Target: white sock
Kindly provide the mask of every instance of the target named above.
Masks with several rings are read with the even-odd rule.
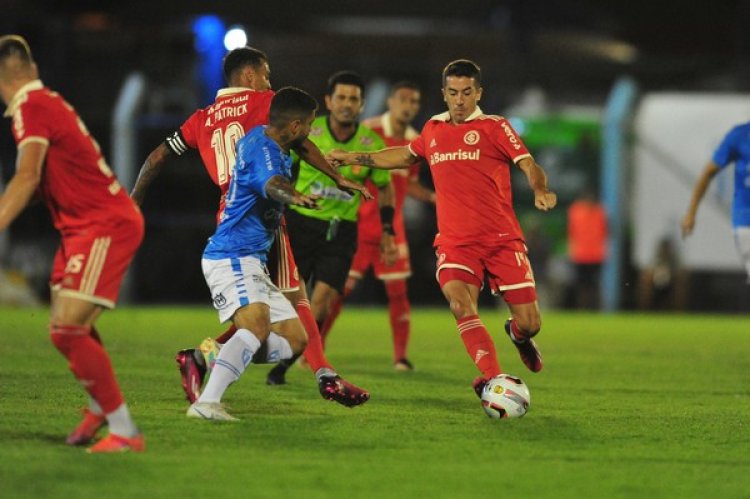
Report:
[[[273,332],[271,332],[266,340],[267,346],[267,352],[266,363],[275,363],[281,360],[288,359],[293,356],[293,352],[289,343],[285,338],[280,336]]]
[[[138,435],[139,431],[134,422],[125,403],[123,403],[114,411],[106,415],[106,417],[109,427],[110,433],[127,438],[132,438]]]
[[[102,415],[103,411],[100,405],[91,397],[89,397],[89,411],[94,414],[97,415]]]
[[[201,403],[219,402],[228,386],[238,379],[252,360],[253,356],[261,345],[257,337],[245,329],[238,329],[234,336],[224,344],[219,353],[213,370],[206,386],[198,400]]]

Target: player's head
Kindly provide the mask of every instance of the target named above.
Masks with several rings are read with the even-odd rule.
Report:
[[[38,77],[37,67],[33,59],[29,45],[23,37],[16,35],[5,35],[0,38],[0,95],[7,104],[13,96],[18,88],[27,82]]]
[[[405,124],[409,124],[416,116],[419,111],[420,106],[421,92],[419,87],[416,83],[408,81],[399,81],[392,86],[387,101],[388,110],[395,119]]]
[[[232,50],[225,55],[223,63],[223,70],[228,86],[244,87],[259,91],[266,90],[271,88],[270,79],[270,68],[266,54],[258,49],[246,46]]]
[[[335,73],[329,78],[327,90],[325,97],[326,107],[330,113],[331,120],[335,121],[342,125],[350,125],[357,121],[363,109],[364,103],[365,86],[364,81],[360,75],[351,71],[340,71]]]
[[[294,87],[283,87],[277,91],[271,102],[269,114],[269,124],[278,134],[282,147],[295,147],[301,144],[306,139],[310,132],[311,125],[318,107],[316,100],[306,92]]]
[[[463,123],[475,110],[482,94],[481,79],[481,68],[475,63],[467,59],[460,59],[451,62],[445,67],[442,74],[444,99],[448,107],[452,122]]]

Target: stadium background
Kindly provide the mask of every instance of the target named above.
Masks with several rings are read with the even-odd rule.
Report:
[[[223,1],[50,2],[3,0],[0,33],[20,33],[29,39],[46,84],[60,91],[75,106],[112,161],[113,112],[127,76],[139,73],[147,84],[143,102],[138,108],[133,174],[149,151],[198,106],[207,104],[222,81],[216,69],[221,56],[224,31],[237,24],[246,28],[248,43],[264,50],[271,59],[273,87],[291,84],[309,90],[321,103],[326,79],[333,71],[346,68],[360,72],[369,83],[366,116],[381,111],[382,92],[389,82],[411,78],[423,87],[423,104],[416,126],[444,108],[440,95],[440,71],[447,61],[466,56],[482,64],[485,81],[484,111],[526,118],[525,139],[548,173],[562,204],[552,215],[540,218],[529,210],[529,194],[518,181],[515,194],[524,229],[543,238],[531,255],[540,281],[549,280],[544,300],[552,307],[569,307],[570,284],[565,266],[565,208],[586,184],[600,185],[600,118],[616,83],[630,77],[641,93],[655,91],[746,93],[750,90],[750,33],[746,28],[750,2],[741,0],[687,6],[680,2],[615,2],[607,6],[591,0],[560,0],[544,2],[466,0],[460,3],[379,1],[366,4],[343,1],[242,3]],[[148,226],[147,238],[134,265],[126,295],[135,303],[208,303],[197,259],[212,228],[217,196],[195,154],[191,160],[171,162],[151,189],[144,208]],[[43,206],[30,208],[12,227],[9,239],[0,242],[0,267],[21,271],[36,294],[44,296],[49,265],[57,241]],[[409,290],[414,304],[440,303],[442,299],[434,282],[434,262],[430,245],[435,221],[428,208],[410,202],[408,216],[414,273]],[[735,296],[743,278],[739,265],[735,272],[693,271],[687,309],[738,311],[744,306]],[[626,217],[619,308],[635,308],[638,269],[632,264]],[[12,176],[15,148],[7,131],[0,133],[0,162],[4,182]],[[383,299],[380,287],[362,286],[352,300],[369,304]],[[674,199],[683,210],[688,199]],[[693,159],[702,166],[707,157]]]

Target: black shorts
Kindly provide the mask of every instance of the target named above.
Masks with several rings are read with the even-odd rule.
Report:
[[[357,223],[340,220],[335,235],[330,242],[327,238],[330,226],[330,222],[304,216],[292,210],[287,210],[286,215],[287,227],[292,248],[299,271],[304,280],[309,283],[321,281],[342,293],[344,288],[357,246]]]

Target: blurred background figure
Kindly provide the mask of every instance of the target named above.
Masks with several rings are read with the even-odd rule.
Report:
[[[671,238],[665,236],[658,244],[652,265],[642,270],[640,276],[638,299],[638,305],[640,310],[685,310],[687,305],[689,278],[687,271],[683,268],[678,254]]]
[[[598,309],[600,301],[599,294],[601,267],[607,256],[607,238],[608,234],[606,213],[604,208],[599,202],[593,190],[587,188],[582,193],[580,197],[570,205],[567,213],[568,219],[567,223],[569,258],[575,270],[573,288],[575,308],[583,309]]]

